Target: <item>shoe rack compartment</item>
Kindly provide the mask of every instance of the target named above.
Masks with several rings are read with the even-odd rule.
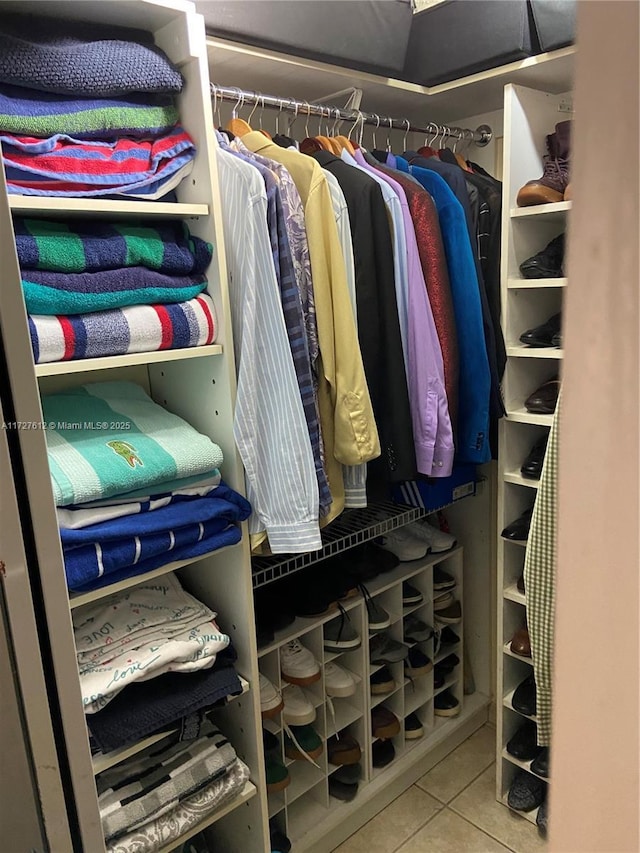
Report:
[[[499,762],[501,767],[501,775],[505,783],[505,789],[502,795],[499,799],[515,814],[525,819],[535,825],[538,808],[529,812],[513,809],[509,806],[507,801],[509,788],[520,768],[510,761],[501,757]]]
[[[513,776],[526,765],[506,753],[506,743],[525,718],[511,707],[513,691],[532,671],[532,660],[511,653],[510,642],[514,632],[525,624],[527,598],[516,586],[523,571],[527,543],[504,540],[500,535],[502,530],[534,502],[539,482],[521,477],[520,468],[534,444],[550,427],[553,415],[539,415],[526,412],[525,399],[542,384],[561,373],[563,351],[552,348],[529,348],[521,344],[519,337],[525,331],[539,325],[561,310],[567,278],[522,280],[519,264],[544,249],[551,239],[567,230],[572,204],[566,202],[518,209],[515,201],[519,189],[528,181],[542,176],[545,139],[566,116],[557,109],[564,95],[553,95],[508,84],[505,90],[502,256],[501,264],[503,329],[508,356],[503,386],[508,417],[501,421],[499,433],[498,539],[498,599],[497,686],[503,701],[497,706],[496,797],[505,804]],[[535,823],[535,812],[518,813]]]
[[[508,430],[505,430],[503,445],[501,449],[504,468],[504,478],[506,482],[531,488],[537,488],[539,481],[522,477],[521,467],[533,446],[538,440],[548,434],[548,430],[544,427],[517,423],[511,423]]]
[[[558,377],[559,365],[555,362],[547,359],[523,358],[508,358],[503,383],[504,400],[508,418],[512,411],[521,412],[527,412],[525,402],[531,393],[537,390],[543,383]],[[547,416],[551,420],[551,415]]]

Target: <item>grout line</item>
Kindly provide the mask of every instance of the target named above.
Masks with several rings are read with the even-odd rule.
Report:
[[[470,826],[500,844],[504,848],[512,853],[519,853],[506,844],[500,839],[496,837],[489,832],[473,823],[470,819],[459,813],[449,807],[446,808],[457,817],[461,819]]]
[[[410,836],[403,840],[399,847],[394,848],[394,850],[388,853],[401,853],[402,848],[416,835],[420,832],[444,810],[447,806],[439,801],[437,801],[440,806],[430,818],[421,826],[416,829]],[[419,788],[422,793],[427,793],[423,789]],[[416,785],[411,787],[417,787]]]

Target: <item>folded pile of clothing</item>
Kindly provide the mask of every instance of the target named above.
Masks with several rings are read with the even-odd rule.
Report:
[[[219,446],[178,417],[153,402],[141,387],[132,382],[105,382],[85,385],[42,397],[52,488],[58,515],[68,588],[75,591],[94,589],[162,567],[175,561],[193,558],[239,541],[241,535],[238,523],[250,516],[250,504],[221,480],[219,468],[224,459]]]
[[[97,776],[98,801],[107,850],[111,853],[152,853],[179,837],[241,792],[249,776],[249,769],[237,756],[234,748],[215,726],[209,723],[198,739],[190,743],[176,742],[172,736]]]
[[[15,217],[14,226],[17,252],[35,362],[39,363],[208,345],[216,339],[217,329],[214,305],[205,291],[207,286],[206,270],[212,259],[212,245],[191,234],[185,223],[178,221],[161,221],[150,226],[136,222],[107,222],[96,220],[53,221]]]
[[[169,194],[192,169],[195,155],[194,142],[179,124],[175,98],[185,84],[179,71],[144,31],[61,20],[9,15],[3,17],[3,31],[0,35],[0,140],[9,192],[26,195],[159,199]]]

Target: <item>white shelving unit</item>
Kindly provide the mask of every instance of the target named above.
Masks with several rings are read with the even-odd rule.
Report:
[[[320,770],[303,760],[290,761],[284,754],[284,734],[279,717],[264,722],[265,727],[279,737],[282,759],[289,771],[292,781],[284,791],[269,796],[269,814],[289,837],[296,851],[331,849],[320,841],[331,832],[333,846],[353,832],[353,820],[379,792],[375,782],[391,784],[406,770],[407,761],[421,762],[443,738],[459,729],[479,707],[479,696],[470,697],[470,707],[463,695],[463,622],[451,626],[461,641],[455,645],[443,647],[435,658],[436,662],[455,652],[460,662],[437,690],[433,689],[433,672],[411,679],[405,677],[403,662],[388,665],[395,682],[395,688],[384,696],[370,693],[370,676],[381,667],[370,663],[367,614],[364,598],[359,595],[342,603],[351,623],[362,639],[359,649],[338,654],[323,649],[323,625],[340,615],[338,610],[317,619],[297,618],[293,624],[277,634],[273,642],[258,650],[260,671],[280,690],[287,690],[280,671],[280,650],[290,639],[297,638],[313,653],[323,672],[325,663],[333,661],[353,674],[356,681],[356,693],[349,698],[332,698],[333,714],[324,689],[324,674],[321,680],[303,689],[316,709],[317,716],[313,725],[323,741],[323,754],[316,759]],[[390,614],[392,624],[384,633],[403,643],[404,621],[411,613],[433,627],[433,566],[439,565],[456,579],[455,598],[463,602],[463,548],[457,547],[449,552],[406,563],[366,584],[371,597]],[[337,732],[349,732],[357,739],[362,749],[362,777],[356,798],[350,803],[342,803],[329,795],[328,777],[339,768],[328,763],[326,741]],[[373,767],[372,751],[371,710],[383,703],[400,721],[400,733],[392,739],[396,756],[391,764],[383,768]],[[442,718],[434,716],[433,697],[449,688],[460,702],[461,712],[458,717]],[[417,713],[426,730],[422,739],[404,740],[404,720],[409,713]],[[423,600],[420,604],[402,608],[402,583],[405,579],[422,592]],[[434,638],[415,644],[434,662]]]
[[[232,488],[244,492],[244,476],[233,438],[233,412],[236,382],[216,164],[216,142],[213,128],[203,19],[184,0],[67,0],[54,5],[34,0],[28,13],[116,24],[148,30],[185,77],[185,87],[178,100],[181,122],[198,147],[193,169],[177,188],[177,203],[8,196],[0,175],[0,237],[3,262],[0,271],[0,327],[7,357],[8,379],[15,409],[6,419],[42,423],[40,395],[82,383],[124,379],[137,382],[159,403],[217,442],[224,452],[223,475]],[[214,244],[213,262],[207,272],[208,291],[216,306],[217,338],[214,346],[34,366],[11,224],[11,214],[124,218],[178,218],[186,220],[192,233]],[[23,460],[22,512],[33,518],[28,571],[46,623],[40,642],[48,645],[55,687],[42,697],[42,704],[59,723],[58,745],[71,813],[77,813],[74,848],[97,853],[105,850],[93,774],[117,764],[157,738],[149,738],[115,754],[91,757],[80,691],[70,609],[141,582],[141,577],[69,598],[47,462],[45,436],[43,430],[23,430],[10,435],[12,458]],[[175,563],[146,575],[144,579],[175,570],[184,586],[217,613],[221,628],[230,635],[238,656],[236,667],[243,679],[244,693],[211,714],[249,768],[252,775],[239,797],[208,816],[188,836],[205,829],[212,845],[224,849],[261,853],[269,849],[259,698],[257,684],[257,653],[253,621],[253,602],[248,537],[245,524],[241,543],[197,559]],[[23,11],[23,4],[0,0],[0,12]],[[33,758],[47,781],[40,754]],[[169,843],[163,851],[174,850],[184,838]],[[22,529],[30,529],[26,517]],[[72,848],[59,846],[60,853]]]
[[[523,769],[530,772],[529,762],[520,762],[507,753],[506,744],[525,719],[537,720],[535,716],[525,717],[514,709],[511,701],[515,689],[532,671],[532,660],[512,653],[509,645],[514,632],[526,623],[526,597],[516,586],[524,566],[526,542],[511,542],[500,538],[501,531],[535,501],[539,481],[523,478],[519,468],[533,445],[551,426],[552,416],[527,413],[524,403],[528,395],[548,379],[558,375],[562,362],[563,350],[527,348],[518,341],[521,333],[539,324],[561,309],[566,278],[525,280],[520,277],[518,264],[545,247],[548,242],[566,229],[572,202],[517,208],[514,202],[519,189],[526,181],[542,175],[545,138],[565,116],[558,110],[562,97],[509,84],[505,90],[502,262],[502,316],[508,358],[504,381],[507,416],[500,424],[498,504],[498,592],[497,685],[502,701],[497,703],[496,796],[506,806],[509,788],[516,773]],[[534,824],[536,812],[522,815]]]

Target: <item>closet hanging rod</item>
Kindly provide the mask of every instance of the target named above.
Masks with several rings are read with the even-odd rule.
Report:
[[[430,121],[426,127],[416,126],[407,119],[392,118],[358,110],[341,108],[288,98],[267,95],[234,87],[222,86],[212,83],[210,87],[212,96],[221,100],[236,102],[236,109],[248,104],[277,109],[281,111],[292,112],[299,116],[315,116],[332,120],[336,122],[351,122],[372,125],[383,130],[399,129],[406,133],[413,132],[436,138],[441,137],[454,137],[460,140],[466,139],[475,143],[479,147],[485,147],[493,137],[491,126],[481,125],[475,130],[438,124]]]

